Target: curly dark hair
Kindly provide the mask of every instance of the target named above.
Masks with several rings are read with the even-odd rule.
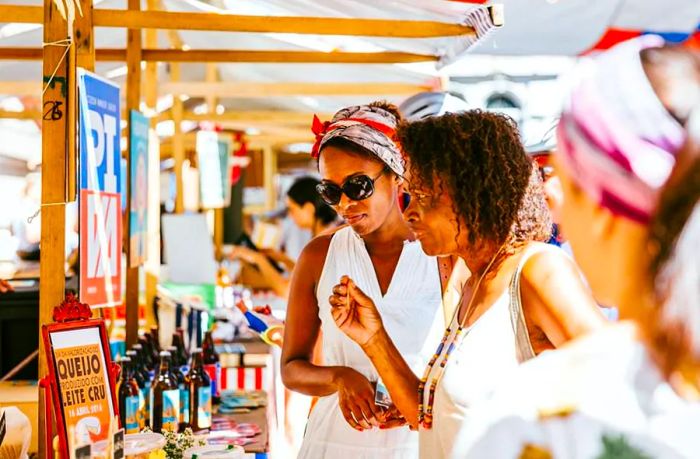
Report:
[[[471,110],[455,114],[451,113],[401,125],[397,132],[397,139],[408,158],[408,165],[412,179],[430,189],[437,184],[446,188],[452,199],[455,212],[467,226],[469,244],[485,240],[492,241],[499,245],[508,244],[511,248],[529,241],[547,241],[551,235],[551,219],[537,169],[524,151],[515,122],[505,115],[478,110]]]

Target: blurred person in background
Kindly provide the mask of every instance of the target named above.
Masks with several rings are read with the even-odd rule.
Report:
[[[12,234],[18,240],[17,253],[18,258],[23,261],[35,262],[40,260],[41,222],[41,174],[36,173],[26,175],[26,183],[21,205],[22,213],[16,216],[12,223]],[[69,267],[72,269],[76,267],[77,259],[77,251],[79,244],[79,231],[78,208],[77,202],[66,203],[65,238],[65,252]]]
[[[576,68],[576,82],[566,104],[558,128],[559,150],[555,159],[564,197],[561,213],[563,229],[598,301],[619,307],[620,322],[571,343],[566,349],[542,356],[518,368],[498,391],[477,409],[471,421],[464,424],[455,449],[454,458],[578,457],[582,458],[635,457],[683,458],[698,457],[700,446],[697,427],[700,423],[700,407],[695,403],[700,395],[700,184],[700,54],[680,47],[665,47],[662,37],[646,35],[619,45]]]
[[[8,281],[1,279],[0,280],[0,293],[4,293],[13,291],[14,290],[12,286]]]
[[[318,179],[311,177],[301,177],[295,181],[288,191],[286,201],[288,214],[295,226],[302,230],[308,230],[315,237],[328,231],[335,227],[338,222],[338,216],[334,209],[322,200],[316,188],[321,183]],[[287,298],[289,290],[289,278],[273,266],[273,262],[283,265],[287,273],[291,273],[295,265],[295,260],[284,253],[272,250],[256,250],[243,246],[235,246],[229,257],[239,259],[255,267],[259,271],[263,283],[269,286],[279,296]]]

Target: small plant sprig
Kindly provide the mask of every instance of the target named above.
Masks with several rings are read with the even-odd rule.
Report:
[[[206,445],[206,441],[195,437],[191,428],[187,428],[181,433],[177,433],[164,430],[162,433],[166,440],[166,443],[163,449],[166,459],[183,459],[183,455],[185,451],[193,447]],[[150,430],[144,430],[144,432],[150,432]]]

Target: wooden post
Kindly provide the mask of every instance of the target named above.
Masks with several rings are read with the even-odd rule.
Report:
[[[76,45],[77,57],[77,66],[85,69],[89,71],[94,71],[96,58],[95,55],[93,17],[93,0],[81,0],[81,7],[83,15],[76,18],[74,30],[74,37]]]
[[[67,20],[62,17],[53,0],[44,0],[44,18],[43,85],[45,89],[42,96],[43,113],[49,116],[42,116],[42,174],[41,237],[39,325],[51,323],[53,308],[63,300],[65,295],[65,203],[67,199],[67,178],[68,166],[67,157],[76,153],[67,151],[68,123],[76,120],[68,120],[67,102],[69,92],[74,90],[76,81],[67,81],[68,54],[65,40],[69,37]],[[45,425],[52,421],[46,418],[44,390],[39,390],[38,428],[39,432],[39,458],[51,457],[54,453],[46,450]],[[39,379],[47,375],[47,363],[43,340],[39,338]]]
[[[160,162],[159,145],[149,143],[149,169],[148,216],[147,257],[145,267],[145,294],[146,304],[145,313],[147,324],[152,325],[156,323],[152,306],[155,300],[160,269],[160,189],[159,185],[160,175],[159,168]],[[157,63],[149,61],[146,65],[145,77],[143,82],[143,89],[146,107],[150,113],[156,113],[157,97]],[[151,48],[158,47],[157,30],[147,29],[145,33],[145,46]],[[147,0],[148,11],[157,9],[157,0]],[[151,128],[155,128],[157,120],[154,116],[151,120]]]
[[[215,256],[216,260],[220,262],[222,258],[224,229],[224,208],[214,209],[214,236]],[[217,65],[213,63],[208,63],[206,66],[205,81],[213,83],[218,81],[218,76]],[[216,107],[218,103],[218,98],[214,95],[208,95],[205,99],[207,107],[207,115],[214,115],[216,112]]]
[[[132,202],[131,175],[132,148],[130,134],[127,138],[127,177],[124,187],[127,191],[125,244],[127,248],[126,289],[125,299],[126,311],[126,344],[128,348],[137,342],[138,336],[139,284],[139,266],[131,266],[131,245],[129,239],[130,217]],[[127,29],[127,77],[126,112],[130,122],[130,116],[131,110],[140,110],[141,67],[142,33],[140,29]],[[140,10],[140,0],[128,0],[129,9],[135,11]]]
[[[276,198],[274,184],[274,177],[277,171],[277,159],[271,144],[266,144],[263,149],[263,175],[265,194],[266,198],[265,203],[266,210],[273,210],[276,205]]]
[[[175,212],[180,213],[184,212],[183,177],[183,165],[185,158],[185,141],[181,125],[183,113],[183,104],[179,95],[173,95],[173,105],[172,109],[174,126],[173,145],[173,156],[175,161],[176,183],[176,199]],[[180,65],[176,63],[170,63],[170,73],[171,81],[179,81],[180,77]]]

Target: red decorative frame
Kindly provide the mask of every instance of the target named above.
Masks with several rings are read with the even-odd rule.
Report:
[[[55,308],[53,318],[62,321],[42,326],[42,335],[47,361],[47,376],[40,381],[40,386],[45,389],[47,454],[52,451],[51,414],[51,410],[55,416],[59,439],[60,457],[70,458],[67,432],[65,422],[53,351],[50,337],[51,333],[73,330],[98,328],[104,359],[103,363],[108,372],[108,389],[111,397],[113,410],[112,417],[119,418],[118,405],[116,394],[116,378],[120,368],[111,361],[111,353],[105,324],[103,319],[86,319],[86,306],[89,313],[90,309],[87,305],[78,301],[73,295],[69,294],[64,302]],[[49,408],[53,404],[53,411]]]

